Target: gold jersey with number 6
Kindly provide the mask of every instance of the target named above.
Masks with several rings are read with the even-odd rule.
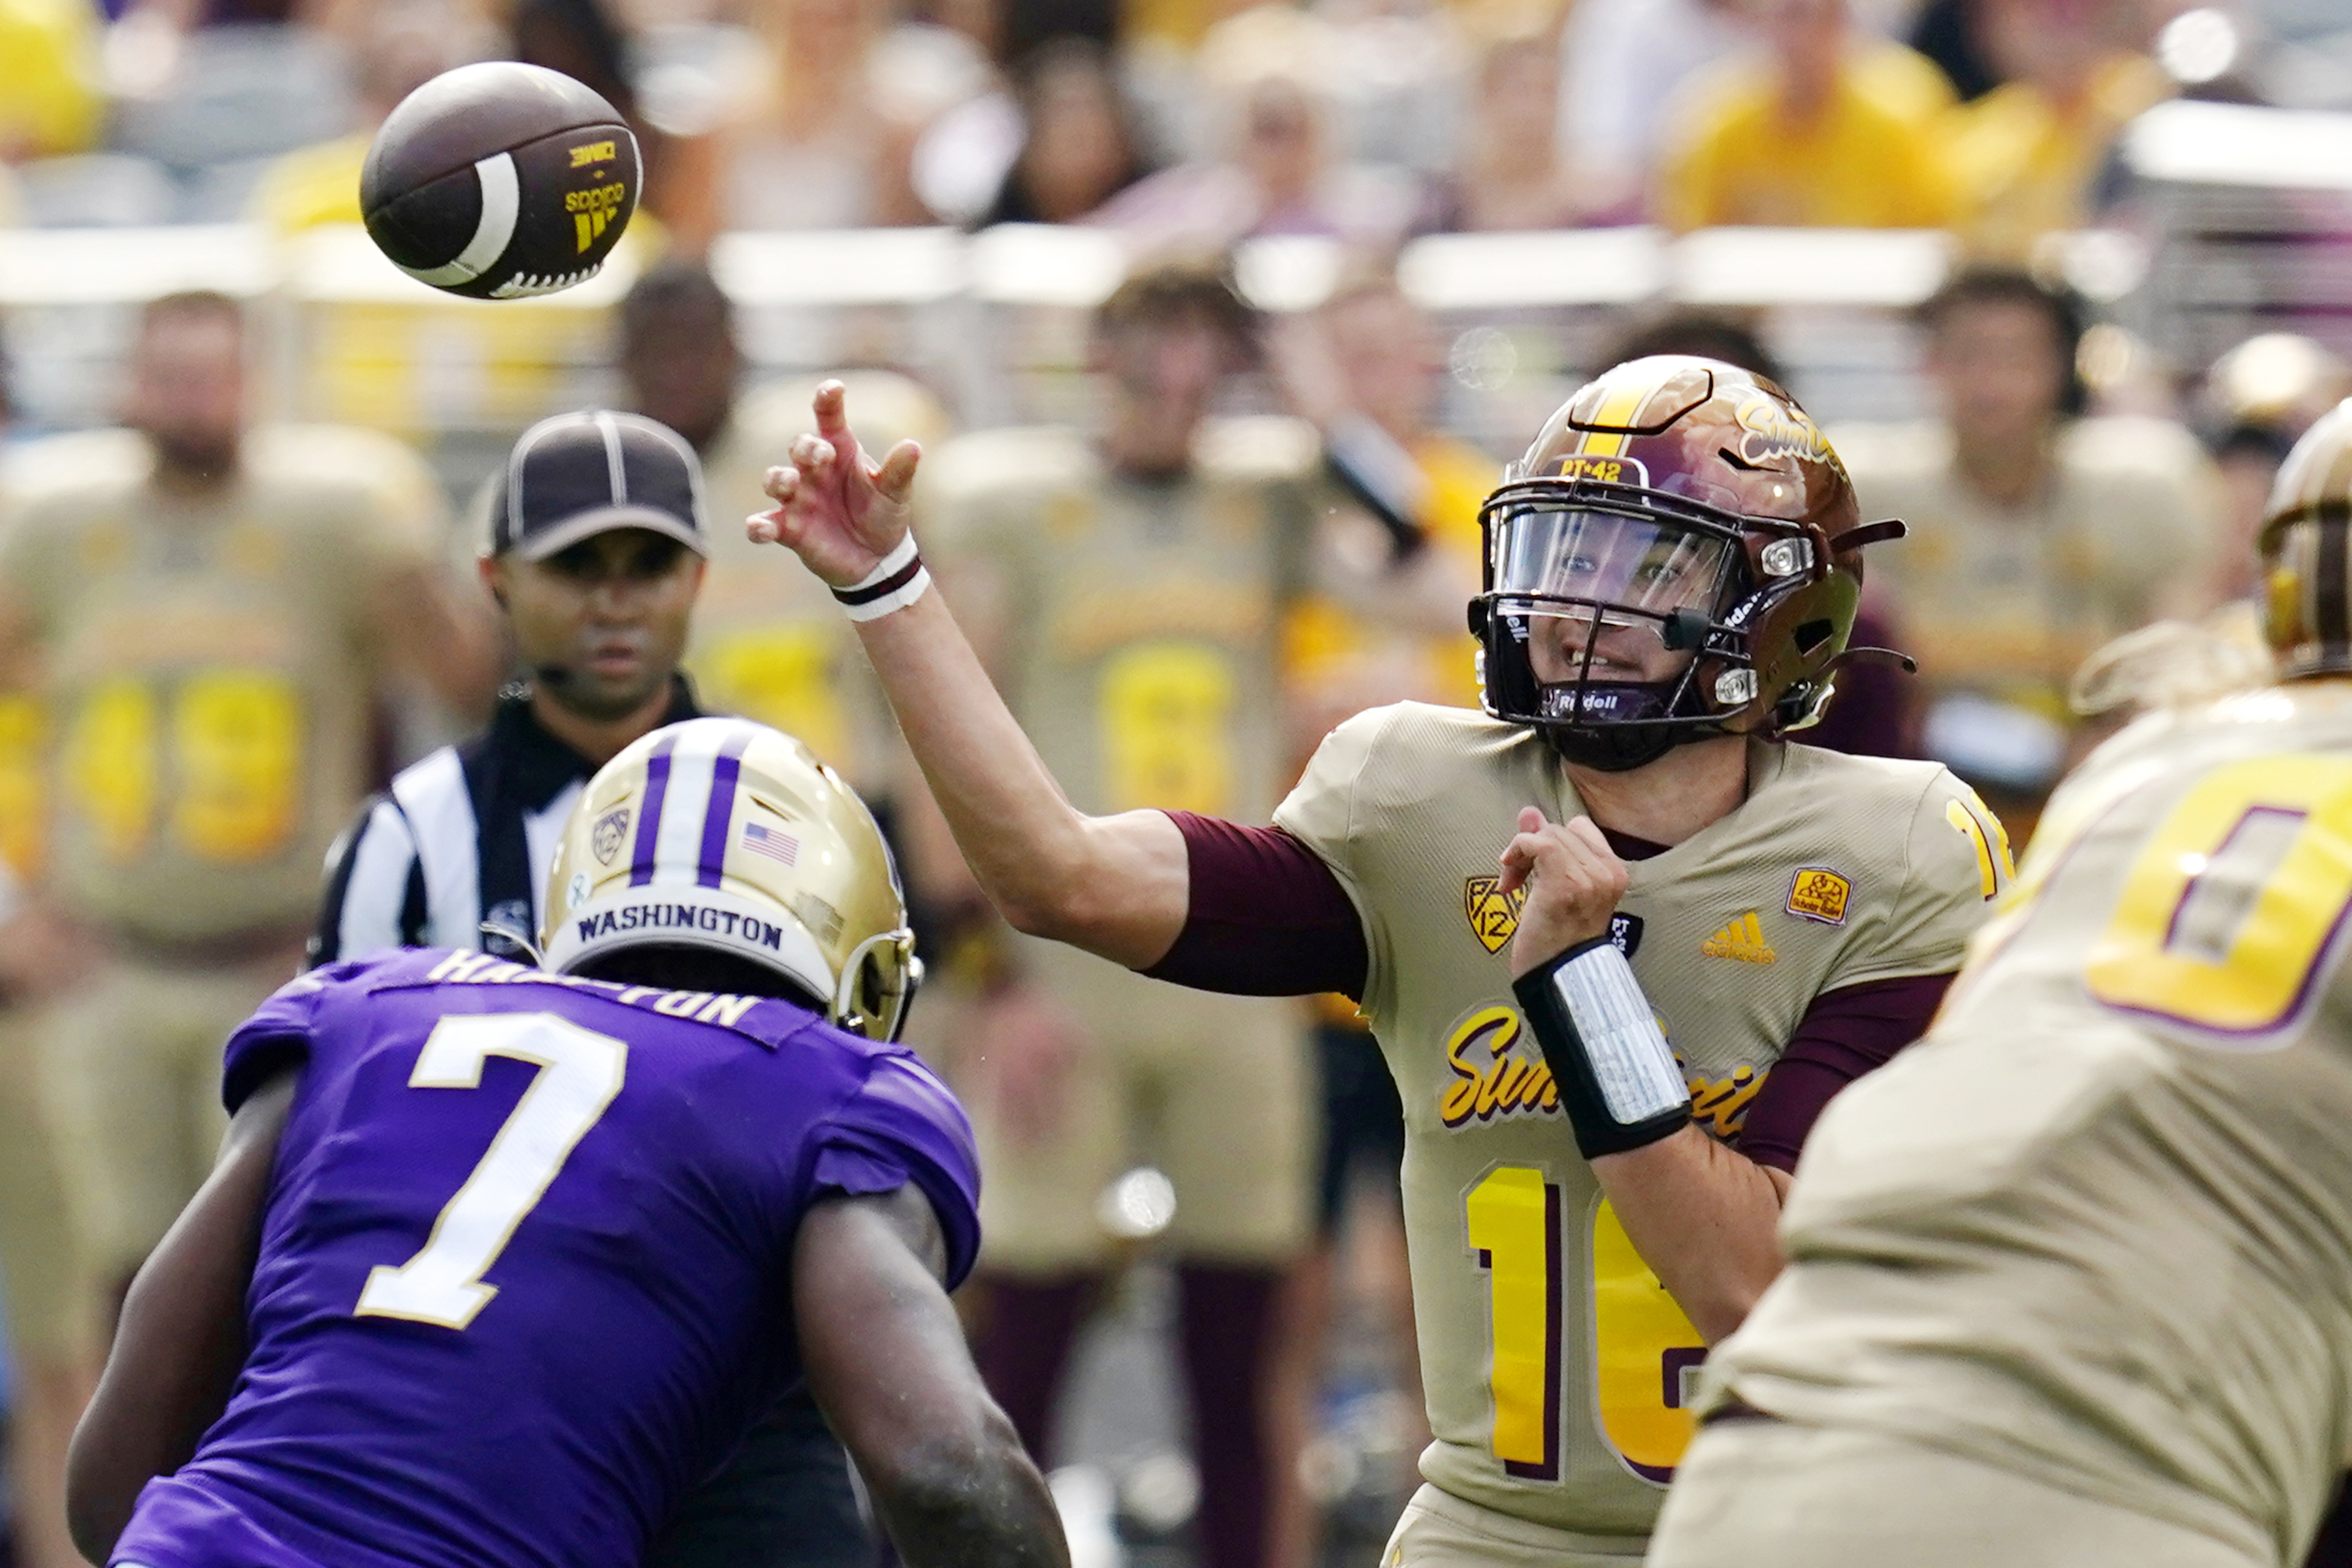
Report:
[[[1317,447],[1311,429],[1277,419],[1210,421],[1185,475],[1155,481],[1119,476],[1078,431],[1042,428],[977,432],[942,447],[926,470],[920,528],[951,595],[997,632],[992,662],[1005,700],[1072,802],[1093,813],[1155,807],[1264,821],[1286,783],[1280,667],[1281,616],[1301,589],[1301,556],[1313,537]],[[1305,1239],[1312,1132],[1304,1021],[1290,1002],[1168,988],[1068,945],[1018,938],[1018,962],[1085,1030],[1091,1044],[1060,1077],[1055,1127],[1017,1138],[984,1085],[966,1084],[990,1179],[982,1202],[991,1267],[1032,1274],[1100,1266],[1112,1244],[1096,1215],[1095,1195],[1134,1159],[1150,1158],[1175,1182],[1178,1205],[1168,1239],[1181,1253],[1255,1266],[1286,1258]]]

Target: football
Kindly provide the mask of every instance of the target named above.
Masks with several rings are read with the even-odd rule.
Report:
[[[362,172],[361,204],[366,228],[378,247],[406,274],[437,289],[473,298],[507,299],[555,292],[594,276],[617,242],[636,205],[642,178],[637,143],[616,110],[596,92],[557,71],[514,62],[488,62],[450,69],[418,88],[395,107],[375,135]]]

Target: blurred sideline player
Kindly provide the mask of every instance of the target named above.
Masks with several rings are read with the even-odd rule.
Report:
[[[618,363],[637,410],[685,436],[701,459],[710,515],[730,521],[708,540],[710,564],[684,661],[707,705],[774,726],[800,739],[849,779],[890,826],[883,797],[898,768],[898,742],[855,639],[822,587],[789,559],[751,544],[731,521],[767,505],[761,488],[767,467],[804,424],[814,382],[799,381],[746,395],[732,303],[701,263],[672,259],[639,278],[621,307]],[[884,437],[933,443],[946,434],[947,416],[929,392],[902,375],[860,370],[847,376],[861,410],[871,409]]]
[[[1280,788],[1284,750],[1278,654],[1282,610],[1297,595],[1311,526],[1312,436],[1286,421],[1210,421],[1213,396],[1255,353],[1254,321],[1227,283],[1208,270],[1171,266],[1130,278],[1097,310],[1088,353],[1106,412],[1098,433],[1051,426],[974,433],[943,447],[925,505],[997,678],[1076,796],[1099,810],[1153,804],[1264,810]],[[1116,1258],[1097,1199],[1129,1166],[1149,1160],[1173,1182],[1181,1362],[1201,1479],[1200,1546],[1207,1568],[1255,1568],[1266,1559],[1270,1506],[1296,1456],[1269,1450],[1268,1372],[1276,1282],[1305,1240],[1311,1145],[1310,1069],[1303,1017],[1276,1002],[1165,996],[1087,953],[1013,938],[1003,944],[991,993],[955,1025],[947,1044],[957,1083],[973,1108],[989,1184],[979,1361],[1034,1454],[1051,1454],[1051,1419],[1076,1333]]]
[[[54,743],[53,835],[40,897],[88,930],[101,962],[42,1024],[44,1093],[58,1129],[70,1213],[109,1288],[119,1289],[203,1178],[219,1138],[220,1114],[207,1089],[221,1037],[298,964],[324,851],[365,790],[372,700],[415,679],[462,710],[488,689],[489,637],[438,566],[446,517],[432,477],[404,447],[365,432],[325,426],[247,428],[247,343],[241,307],[219,294],[181,294],[147,307],[130,356],[125,429],[58,437],[13,457],[0,577],[0,686],[30,689],[43,701]]]
[[[480,570],[501,610],[526,679],[504,689],[487,731],[415,763],[365,806],[331,862],[311,956],[314,965],[404,946],[478,948],[515,959],[546,921],[545,894],[564,827],[595,769],[656,729],[701,716],[677,666],[705,573],[709,534],[701,472],[683,437],[638,415],[595,412],[555,416],[523,433],[493,484]],[[721,1474],[696,1489],[648,1551],[646,1568],[731,1568],[740,1563],[859,1568],[872,1559],[844,1454],[806,1394],[794,1394],[758,1426]]]
[[[2075,362],[2086,319],[2081,300],[2019,270],[1977,268],[1959,272],[1919,310],[1937,416],[1901,424],[1858,424],[1835,432],[1866,507],[1907,521],[1912,537],[1888,557],[1878,584],[1897,607],[1908,650],[1918,657],[1927,751],[1979,785],[2006,817],[2026,826],[2065,764],[2091,742],[2065,700],[2069,678],[2086,657],[2112,638],[2165,615],[2202,610],[2221,520],[2215,474],[2190,435],[2167,420],[2087,415]]]
[[[630,1568],[678,1496],[722,1460],[761,1411],[804,1376],[857,1458],[907,1563],[1060,1565],[1067,1561],[1048,1493],[970,1363],[948,1296],[977,1253],[976,1172],[966,1122],[950,1095],[892,1038],[917,973],[889,852],[857,798],[791,738],[740,721],[697,720],[643,738],[599,772],[565,829],[541,969],[477,953],[429,949],[345,962],[297,980],[267,1002],[227,1044],[223,1093],[235,1119],[218,1166],[133,1285],[104,1381],[75,1441],[71,1501],[77,1537],[92,1561],[140,1568],[283,1568],[420,1563]]]
[[[1160,978],[1228,993],[1346,993],[1370,1016],[1407,1110],[1406,1216],[1433,1446],[1384,1562],[1403,1567],[1537,1561],[1598,1566],[1635,1558],[1692,1427],[1683,1392],[1709,1343],[1730,1331],[1778,1269],[1778,1205],[1810,1122],[1831,1095],[1921,1034],[2006,870],[1999,828],[1944,769],[1774,743],[1821,702],[1855,610],[1861,546],[1899,530],[1862,523],[1842,467],[1810,420],[1780,390],[1719,362],[1663,356],[1615,367],[1563,405],[1488,503],[1483,715],[1408,703],[1364,713],[1335,731],[1267,829],[1179,810],[1088,816],[1076,809],[989,686],[906,531],[917,452],[905,445],[871,465],[828,388],[751,532],[786,541],[844,599],[968,861],[1009,920]],[[1496,854],[1517,837],[1574,835],[1610,911],[1609,942],[1574,955],[1600,969],[1606,1011],[1586,1037],[1640,1062],[1604,1100],[1591,1060],[1539,1061],[1504,956],[1521,900]]]
[[[1927,1045],[1839,1105],[1822,1128],[1782,1232],[1791,1263],[1710,1369],[1700,1397],[1708,1415],[1651,1560],[1664,1568],[1885,1563],[2249,1568],[2300,1559],[2338,1486],[2352,1418],[2352,1162],[2343,1131],[2352,1108],[2345,944],[2352,876],[2352,401],[2309,430],[2282,468],[2260,544],[2267,577],[2263,623],[2282,684],[2146,718],[2097,751],[2053,799],[2032,853]]]
[[[1330,297],[1314,311],[1280,320],[1268,330],[1270,358],[1294,407],[1325,431],[1327,446],[1351,450],[1360,467],[1383,467],[1433,555],[1460,580],[1454,600],[1475,591],[1479,551],[1478,510],[1500,465],[1435,425],[1444,349],[1431,322],[1398,287],[1391,268],[1357,265],[1343,272]],[[1287,1281],[1276,1371],[1284,1409],[1303,1444],[1316,1435],[1343,1231],[1355,1237],[1349,1252],[1370,1262],[1381,1310],[1398,1331],[1398,1381],[1410,1404],[1401,1449],[1410,1456],[1427,1443],[1412,1338],[1411,1292],[1401,1241],[1381,1235],[1402,1223],[1396,1176],[1403,1148],[1402,1108],[1361,1015],[1346,997],[1318,997],[1315,1032],[1321,1119],[1313,1246]],[[1472,648],[1456,621],[1438,632],[1355,611],[1342,596],[1314,591],[1296,601],[1284,620],[1283,652],[1292,755],[1300,763],[1335,725],[1366,708],[1406,699],[1475,707],[1478,697]],[[1318,1513],[1301,1489],[1287,1489],[1279,1499],[1273,1562],[1284,1565],[1315,1560]],[[1360,1173],[1384,1194],[1383,1211],[1350,1219],[1349,1199]],[[1403,1478],[1374,1475],[1370,1483],[1384,1490]]]

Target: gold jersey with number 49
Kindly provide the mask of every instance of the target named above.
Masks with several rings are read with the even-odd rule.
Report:
[[[1472,1502],[1554,1529],[1617,1540],[1646,1533],[1695,1424],[1688,1404],[1706,1349],[1696,1331],[1634,1251],[1579,1153],[1538,1045],[1514,1005],[1507,952],[1518,907],[1496,890],[1496,858],[1526,805],[1562,821],[1583,810],[1557,757],[1535,731],[1463,710],[1406,703],[1364,713],[1336,730],[1275,818],[1327,861],[1360,910],[1370,954],[1364,1008],[1401,1091],[1408,1128],[1403,1187],[1420,1350],[1433,1441],[1421,1465],[1433,1485]],[[1951,972],[2008,873],[1997,821],[1940,765],[1851,757],[1800,745],[1754,742],[1746,803],[1682,844],[1633,865],[1614,931],[1685,1070],[1702,1129],[1729,1140],[1811,1005],[1822,993],[1865,983]]]
[[[2243,1546],[2254,1560],[2300,1561],[2345,1466],[2352,1425],[2352,680],[2292,684],[2143,720],[2096,752],[2052,800],[2030,854],[1928,1040],[1839,1100],[1819,1125],[1784,1221],[1792,1265],[1721,1352],[1717,1382],[1757,1407],[1796,1419],[1904,1435]]]
[[[212,495],[181,498],[155,488],[145,443],[125,430],[57,437],[15,456],[5,477],[9,519],[0,565],[0,599],[37,647],[49,749],[54,889],[79,918],[140,939],[179,943],[299,926],[315,907],[320,866],[329,842],[364,793],[369,708],[385,657],[374,641],[383,585],[434,559],[447,528],[445,502],[419,459],[390,439],[338,426],[264,428],[248,438],[237,477]]]

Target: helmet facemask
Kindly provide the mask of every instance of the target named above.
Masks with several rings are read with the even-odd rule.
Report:
[[[1641,767],[1683,741],[1725,731],[1759,694],[1744,631],[1779,593],[1756,593],[1746,546],[1758,520],[1736,519],[1698,502],[1594,482],[1538,479],[1506,485],[1491,497],[1481,518],[1487,542],[1487,589],[1473,605],[1473,624],[1482,638],[1485,708],[1496,719],[1536,727],[1566,760],[1606,772]],[[1794,550],[1810,555],[1801,525],[1786,524]]]

